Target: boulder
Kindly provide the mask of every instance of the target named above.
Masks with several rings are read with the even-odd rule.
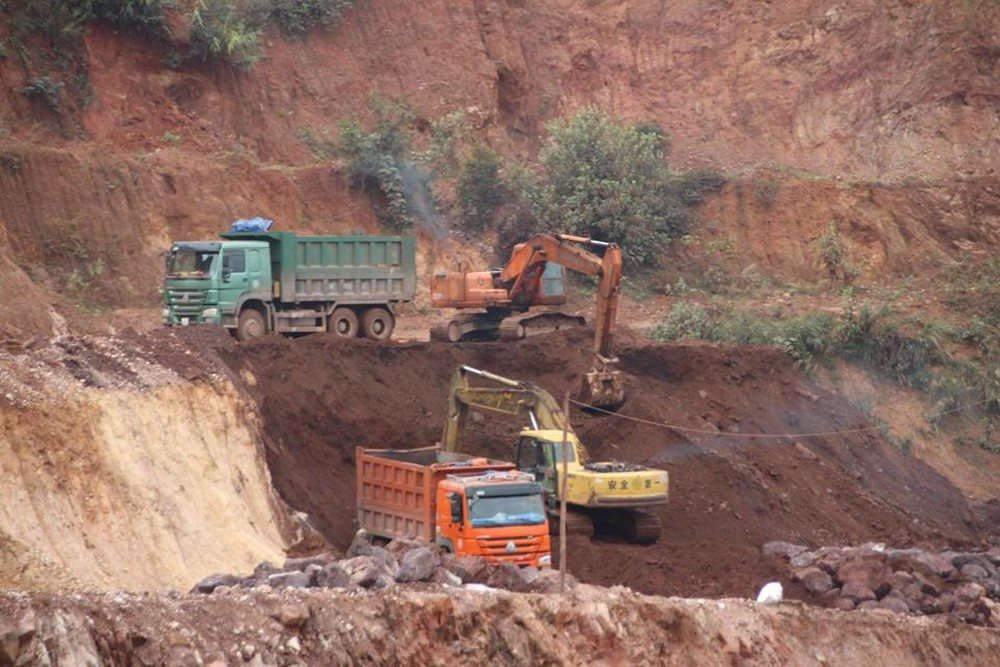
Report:
[[[311,582],[311,577],[303,572],[295,571],[289,572],[280,572],[267,576],[267,584],[273,588],[277,589],[282,588],[305,588],[310,586]]]
[[[446,554],[442,560],[442,564],[445,569],[459,577],[465,583],[486,583],[489,577],[489,567],[487,562],[480,558],[472,556]]]
[[[1000,575],[994,577],[983,583],[988,597],[994,600],[1000,600]]]
[[[867,601],[872,601],[876,599],[875,593],[867,586],[863,583],[854,581],[850,581],[845,583],[841,589],[841,596],[852,600],[857,604]]]
[[[890,580],[893,574],[892,570],[878,559],[855,558],[844,563],[837,571],[836,578],[845,584],[854,584],[858,588],[866,588],[871,590],[876,597],[884,596],[891,588]]]
[[[395,577],[396,581],[402,583],[406,582],[429,581],[441,562],[437,552],[425,546],[421,546],[405,552]]]
[[[311,617],[311,612],[309,608],[306,604],[299,602],[289,602],[281,605],[275,617],[284,627],[298,629]]]
[[[526,591],[534,593],[551,594],[560,592],[560,574],[558,570],[550,569],[545,569],[537,572],[537,576],[533,577],[527,587]],[[577,579],[567,572],[565,579],[566,589],[571,590],[577,587],[578,583]]]
[[[892,588],[902,590],[907,586],[914,583],[915,579],[913,575],[907,572],[899,570],[901,571],[895,571],[891,576],[889,582]]]
[[[374,586],[378,580],[380,574],[384,574],[384,568],[370,556],[358,556],[339,562],[339,565],[348,576],[351,584],[357,586],[369,588]]]
[[[878,602],[878,608],[886,609],[901,614],[906,614],[910,611],[909,606],[905,600],[895,597],[887,596]]]
[[[854,601],[848,598],[842,597],[835,601],[833,606],[837,609],[843,611],[851,611],[855,609],[855,605]]]
[[[920,574],[916,574],[915,577],[916,582],[920,587],[923,594],[935,597],[939,596],[942,591],[942,585],[928,577]]]
[[[829,574],[817,567],[810,567],[800,570],[796,570],[794,574],[795,578],[802,583],[805,589],[815,596],[819,596],[834,588],[834,584],[833,580]]]
[[[793,556],[801,554],[807,551],[807,547],[782,541],[772,541],[765,543],[762,547],[762,552],[764,556],[778,556],[788,560]]]
[[[873,600],[867,600],[857,604],[856,608],[860,610],[867,610],[878,609],[880,602]]]
[[[290,558],[285,561],[282,569],[286,571],[298,570],[303,572],[311,565],[316,565],[320,567],[324,566],[329,563],[337,560],[336,554],[330,552],[326,552],[315,556],[300,558]]]
[[[984,587],[976,583],[969,582],[959,586],[954,592],[958,600],[969,602],[973,602],[979,599],[983,595],[985,591]]]
[[[975,565],[980,567],[986,571],[989,576],[994,576],[998,573],[998,569],[986,553],[960,553],[955,555],[950,559],[953,566],[960,570],[967,565]]]
[[[807,551],[791,556],[788,563],[794,568],[805,568],[814,565],[819,557],[814,552]]]
[[[370,555],[373,545],[369,533],[363,529],[359,529],[356,533],[344,555],[349,559],[359,556],[365,556]]]
[[[989,578],[989,574],[985,568],[978,564],[972,562],[968,562],[961,566],[959,572],[964,579],[976,581],[982,581]]]
[[[240,578],[230,574],[215,574],[207,577],[198,582],[192,589],[190,593],[197,593],[210,594],[219,586],[233,587],[241,583]]]
[[[840,596],[841,592],[840,588],[831,588],[818,596],[817,601],[822,605],[828,607],[837,607],[837,601],[842,598]]]
[[[391,577],[395,576],[399,566],[396,558],[385,548],[376,546],[372,546],[367,555],[377,562],[385,571]]]
[[[499,563],[499,566],[492,568],[488,576],[487,585],[494,588],[501,588],[513,591],[520,592],[526,591],[529,584],[522,571],[516,564],[506,561]]]
[[[938,554],[934,554],[915,549],[907,549],[903,550],[891,550],[887,552],[890,565],[895,570],[906,570],[926,576],[934,576],[945,578],[953,576],[956,572],[955,567],[945,558]]]
[[[434,571],[434,574],[431,579],[432,582],[447,586],[460,587],[463,583],[461,578],[455,574],[441,567],[440,567]]]
[[[351,576],[343,569],[339,563],[335,562],[324,566],[321,571],[316,575],[314,585],[318,587],[329,588],[346,588],[351,585]]]
[[[411,538],[396,538],[389,542],[386,546],[387,551],[392,554],[397,561],[401,561],[405,553],[414,549],[426,547],[429,545],[419,540]]]
[[[309,586],[316,586],[318,577],[323,570],[323,566],[316,564],[310,564],[305,568],[304,572],[309,578],[310,582]]]

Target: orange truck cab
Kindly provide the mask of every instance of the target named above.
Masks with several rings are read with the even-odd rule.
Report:
[[[385,538],[408,537],[435,544],[450,552],[481,557],[489,561],[510,561],[523,566],[549,567],[551,563],[549,529],[542,497],[542,488],[531,475],[517,471],[512,463],[444,451],[436,447],[411,450],[377,450],[358,447],[356,451],[357,479],[357,514],[359,526],[372,535]]]

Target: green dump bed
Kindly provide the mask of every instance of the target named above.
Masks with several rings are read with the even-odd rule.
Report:
[[[225,239],[267,241],[270,245],[273,278],[277,284],[274,292],[280,302],[291,303],[330,301],[347,304],[392,303],[412,300],[416,287],[415,239],[411,236],[299,236],[292,232],[233,232],[220,234]]]

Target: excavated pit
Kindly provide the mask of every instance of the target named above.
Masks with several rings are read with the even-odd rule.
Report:
[[[10,502],[0,517],[0,547],[5,555],[4,581],[11,587],[53,590],[69,587],[185,588],[214,571],[245,572],[261,560],[279,561],[299,534],[284,505],[308,514],[310,524],[334,547],[346,549],[354,533],[354,447],[424,447],[440,439],[451,375],[463,363],[543,386],[558,397],[573,389],[591,361],[586,330],[541,336],[516,343],[346,342],[323,334],[292,340],[275,337],[238,345],[219,329],[195,328],[105,339],[65,338],[4,359],[0,367],[7,459],[2,460]],[[629,399],[616,417],[572,411],[573,424],[595,460],[619,460],[667,469],[671,475],[671,502],[657,512],[665,528],[658,544],[644,546],[571,534],[567,552],[570,571],[585,583],[623,585],[648,594],[753,597],[763,580],[783,577],[780,565],[761,555],[760,546],[773,539],[814,546],[882,541],[892,546],[972,548],[984,544],[996,528],[979,523],[960,492],[938,472],[896,448],[844,399],[811,384],[780,350],[698,344],[649,344],[624,333],[619,348]],[[469,451],[509,459],[521,422],[473,414],[469,427]],[[734,434],[829,433],[835,435],[741,439]],[[324,547],[314,535],[289,553]],[[668,423],[674,427],[658,427],[625,418]]]
[[[965,546],[981,542],[985,535],[960,492],[935,470],[895,449],[864,415],[841,398],[812,385],[781,351],[767,348],[739,348],[702,344],[649,344],[623,336],[620,353],[629,399],[619,415],[672,424],[703,432],[693,433],[573,410],[573,424],[595,460],[617,459],[668,469],[672,480],[672,501],[659,511],[665,530],[657,545],[641,546],[571,535],[568,544],[569,570],[586,582],[605,585],[624,584],[644,593],[707,596],[753,596],[762,581],[779,573],[760,553],[762,543],[779,539],[813,545],[858,543],[874,539],[894,545]],[[590,363],[588,333],[579,331],[537,337],[517,343],[392,343],[346,342],[320,335],[292,341],[272,337],[244,345],[224,344],[217,352],[257,402],[266,444],[267,460],[277,491],[292,507],[308,513],[316,527],[335,547],[346,548],[354,532],[354,447],[424,447],[440,439],[450,378],[460,362],[541,385],[558,397],[573,389]],[[510,458],[519,424],[515,419],[471,418],[469,451]],[[837,432],[823,437],[738,439],[731,434]]]

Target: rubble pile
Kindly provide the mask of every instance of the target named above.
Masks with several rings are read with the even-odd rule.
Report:
[[[207,577],[195,585],[191,592],[207,594],[238,588],[284,589],[288,588],[365,589],[386,589],[398,584],[426,582],[455,587],[469,585],[521,592],[547,593],[559,590],[559,572],[552,570],[542,570],[532,567],[521,568],[511,562],[491,563],[476,557],[439,553],[437,549],[416,540],[403,538],[392,540],[384,546],[373,545],[365,531],[360,530],[342,558],[332,551],[309,557],[289,558],[279,567],[267,562],[260,563],[250,575],[242,577],[230,574],[218,574]],[[568,586],[576,585],[575,579],[567,574]]]
[[[884,609],[903,614],[931,615],[946,614],[972,624],[994,626],[1000,622],[1000,546],[983,552],[930,551],[914,548],[888,548],[882,543],[868,543],[854,547],[827,547],[811,550],[807,547],[784,542],[767,542],[762,548],[764,555],[779,559],[788,567],[790,579],[804,589],[807,601],[846,611],[857,609]]]

